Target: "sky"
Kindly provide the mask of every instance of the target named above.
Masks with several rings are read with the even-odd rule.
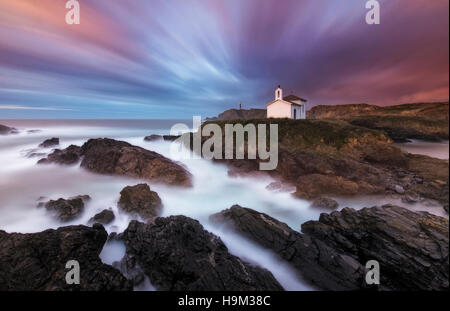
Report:
[[[81,25],[68,25],[65,21],[67,0],[0,0],[0,119],[83,119],[183,119],[198,115],[204,117],[214,116],[226,109],[237,108],[241,101],[243,108],[262,108],[273,99],[275,87],[281,85],[286,95],[292,93],[308,100],[308,106],[361,103],[388,105],[414,102],[449,101],[449,0],[379,0],[381,19],[379,26],[365,23],[366,0],[131,0],[124,1],[80,0]]]

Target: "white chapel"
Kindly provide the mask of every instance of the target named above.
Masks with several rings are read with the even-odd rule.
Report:
[[[275,92],[275,99],[267,104],[267,118],[279,118],[302,119],[306,119],[306,102],[308,101],[293,94],[283,97],[283,91],[279,85]]]

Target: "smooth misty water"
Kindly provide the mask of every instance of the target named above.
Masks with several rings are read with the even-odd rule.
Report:
[[[123,232],[132,218],[116,209],[121,189],[126,186],[146,182],[160,195],[164,205],[163,216],[176,215],[185,215],[200,221],[206,229],[220,236],[232,253],[248,261],[266,268],[271,271],[284,288],[290,290],[308,290],[312,288],[301,279],[290,266],[278,258],[275,254],[236,234],[211,224],[207,219],[210,215],[237,204],[263,212],[286,223],[295,230],[300,231],[300,225],[305,221],[317,219],[323,210],[311,209],[308,201],[296,199],[288,193],[267,191],[266,186],[274,180],[267,178],[232,178],[228,176],[226,167],[203,159],[178,159],[193,175],[193,188],[182,189],[130,178],[106,176],[89,173],[78,166],[36,165],[38,158],[27,158],[26,154],[35,149],[39,152],[51,152],[51,149],[36,148],[46,138],[59,137],[61,144],[58,148],[64,148],[72,144],[81,145],[89,138],[106,137],[118,139],[152,150],[171,158],[170,149],[171,142],[144,142],[143,137],[150,134],[167,134],[174,121],[155,120],[123,121],[0,121],[1,124],[15,127],[22,131],[18,135],[0,136],[0,229],[9,232],[38,232],[46,229],[75,224],[86,224],[91,217],[105,208],[112,208],[116,216],[114,222],[104,227],[109,232]],[[65,197],[87,194],[93,198],[87,205],[82,216],[76,220],[68,223],[61,223],[46,213],[45,209],[36,207],[38,198],[43,196],[50,200]],[[377,197],[368,197],[356,199],[338,199],[342,207],[347,206],[358,208],[392,202],[416,210],[425,210],[443,216],[442,208],[438,206],[405,205],[400,200]],[[125,250],[123,245],[117,241],[106,245],[101,255],[102,260],[109,264],[122,258]],[[137,289],[152,290],[151,285],[147,280],[147,285]],[[32,129],[39,129],[39,132],[27,133]]]

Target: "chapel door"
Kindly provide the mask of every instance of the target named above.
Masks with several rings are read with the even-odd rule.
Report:
[[[297,110],[298,109],[294,108],[294,119],[296,119]]]

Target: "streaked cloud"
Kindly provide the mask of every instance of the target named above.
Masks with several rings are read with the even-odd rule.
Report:
[[[448,100],[449,50],[448,14],[449,4],[448,0],[409,0],[406,7],[403,0],[380,0],[382,12],[381,26],[365,25],[365,0],[336,1],[332,0],[190,0],[151,0],[107,1],[81,0],[81,26],[65,25],[65,0],[0,0],[0,104],[4,107],[32,107],[26,117],[153,118],[185,118],[194,115],[210,116],[243,102],[244,107],[262,107],[271,99],[274,87],[280,83],[287,92],[293,91],[308,99],[311,104],[335,104],[365,102],[384,105],[407,102]],[[21,118],[25,109],[1,109],[0,118]]]

